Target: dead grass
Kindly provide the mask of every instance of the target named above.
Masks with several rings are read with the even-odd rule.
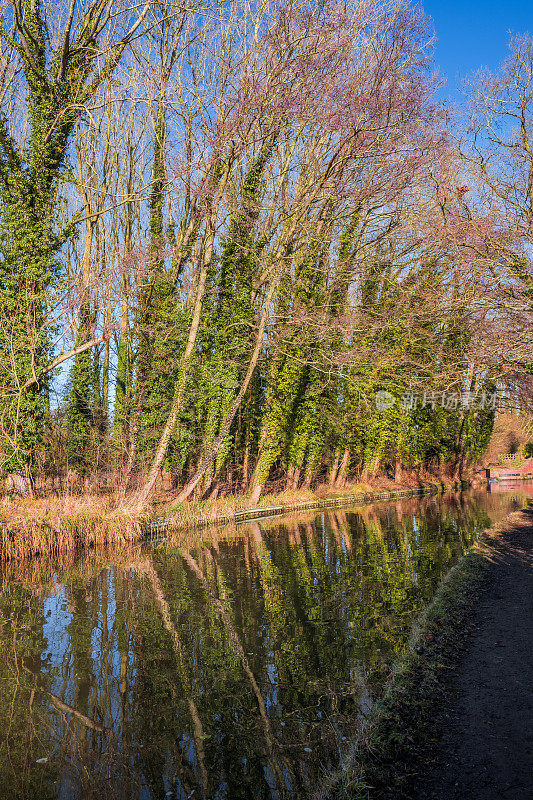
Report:
[[[377,492],[409,490],[431,486],[439,487],[443,485],[435,478],[426,480],[422,482],[405,479],[400,483],[384,478],[377,478],[371,482],[346,483],[343,488],[337,488],[326,485],[319,486],[314,489],[302,489],[262,494],[259,503],[260,508],[283,505],[291,505],[310,502],[319,502],[329,498],[337,498],[349,495],[370,495]],[[159,505],[157,510],[162,516],[166,514],[186,519],[197,517],[214,518],[218,515],[232,516],[237,511],[250,508],[250,494],[229,495],[213,500],[201,500],[189,499],[186,503],[176,504],[171,501],[163,505]]]
[[[168,515],[174,520],[182,520],[186,522],[192,522],[200,518],[213,520],[222,517],[232,518],[236,512],[250,508],[250,494],[239,494],[237,495],[230,495],[214,500],[199,500],[191,499],[184,503],[176,504],[171,503],[167,506],[158,508],[158,513],[162,516]],[[284,492],[277,494],[266,494],[261,496],[260,503],[261,508],[291,504],[317,501],[322,498],[319,493],[309,490],[301,490]]]
[[[257,516],[263,516],[270,509],[279,513],[289,513],[297,510],[301,507],[318,508],[332,501],[355,498],[360,501],[370,501],[380,494],[396,492],[411,492],[415,494],[417,490],[439,491],[453,487],[445,485],[432,475],[423,482],[407,478],[400,483],[384,478],[378,478],[370,483],[350,483],[341,488],[333,488],[326,485],[320,486],[313,490],[306,489],[261,495]],[[244,510],[249,511],[251,505],[249,493],[226,496],[212,500],[200,500],[190,499],[186,503],[178,504],[171,501],[157,506],[157,518],[162,523],[167,522],[173,527],[197,527],[234,520],[235,516]]]
[[[0,504],[0,562],[25,559],[38,555],[53,556],[78,549],[128,544],[139,540],[143,532],[143,525],[151,520],[157,521],[151,533],[168,528],[189,531],[239,520],[239,512],[247,511],[250,519],[250,495],[240,494],[209,500],[192,500],[179,504],[171,502],[155,504],[143,520],[135,518],[122,507],[117,505],[115,497],[86,495],[12,500],[6,497]],[[369,483],[346,484],[341,490],[322,485],[314,490],[303,489],[262,495],[257,516],[268,516],[270,510],[277,514],[322,507],[344,501],[369,502],[375,499],[387,499],[379,496],[391,492],[414,492],[418,489],[441,490],[445,487],[435,479],[428,478],[423,486],[417,481],[407,479],[398,484],[383,477]]]
[[[20,560],[39,555],[56,555],[81,548],[87,548],[134,542],[140,538],[140,527],[136,522],[115,508],[112,499],[87,496],[73,497],[68,496],[60,498],[10,500],[5,498],[0,507],[0,561]]]

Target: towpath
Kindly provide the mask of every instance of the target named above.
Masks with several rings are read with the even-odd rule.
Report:
[[[475,613],[466,650],[451,679],[445,705],[438,717],[433,745],[429,747],[427,761],[421,765],[413,765],[413,800],[533,800],[533,510],[527,510],[520,515],[517,521],[496,540],[488,586]]]

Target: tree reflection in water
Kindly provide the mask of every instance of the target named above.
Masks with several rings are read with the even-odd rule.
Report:
[[[0,587],[1,654],[0,659],[0,797],[136,800],[152,798],[266,798],[313,797],[325,773],[339,763],[403,648],[414,616],[431,598],[439,581],[484,527],[504,516],[516,501],[511,494],[468,493],[283,519],[213,532],[189,547],[180,541],[116,553],[87,554],[60,564],[35,562],[3,566]]]

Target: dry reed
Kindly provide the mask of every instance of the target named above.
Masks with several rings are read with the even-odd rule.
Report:
[[[113,507],[112,501],[105,498],[67,496],[62,498],[28,499],[16,501],[4,500],[0,508],[0,561],[20,560],[39,555],[54,556],[81,548],[90,548],[134,542],[140,538],[140,526],[128,516]]]
[[[12,500],[6,497],[0,505],[0,562],[26,559],[35,556],[54,556],[84,548],[129,545],[141,539],[143,532],[152,534],[168,528],[192,531],[215,525],[235,522],[246,509],[249,520],[249,498],[245,495],[233,495],[206,501],[193,499],[178,505],[170,503],[154,507],[150,515],[158,520],[153,527],[145,526],[149,519],[142,520],[134,518],[117,505],[115,497],[79,496],[66,495],[61,497]],[[267,516],[272,507],[277,514],[329,506],[346,499],[363,502],[386,498],[387,493],[413,493],[422,486],[404,481],[402,485],[384,479],[368,484],[351,484],[335,490],[323,485],[315,490],[300,489],[262,496],[258,516]],[[423,488],[436,490],[444,487],[435,480],[428,480]]]

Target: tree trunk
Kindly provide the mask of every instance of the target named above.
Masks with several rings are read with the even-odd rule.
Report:
[[[335,458],[330,470],[328,481],[329,486],[334,486],[336,480],[340,454],[339,449],[337,449],[335,454]]]
[[[291,487],[292,491],[297,491],[299,484],[301,471],[300,467],[296,467],[294,470],[292,479],[292,483]]]
[[[341,463],[339,467],[336,479],[335,484],[337,488],[341,488],[345,485],[346,479],[346,474],[349,464],[350,452],[349,448],[346,448],[343,455]]]
[[[117,356],[116,389],[115,394],[114,428],[114,432],[117,443],[122,439],[127,429],[126,413],[127,415],[126,402],[127,394],[129,383],[129,366],[128,351],[129,323],[127,293],[127,282],[125,277],[123,283],[123,295],[120,328],[120,337]]]
[[[248,365],[247,371],[238,394],[229,409],[222,423],[218,434],[209,451],[203,459],[197,471],[178,496],[177,501],[182,502],[187,499],[203,476],[214,460],[222,443],[229,432],[232,422],[246,392],[258,361],[263,344],[263,338],[271,301],[278,281],[273,280],[265,303],[256,337],[256,344]]]
[[[402,467],[400,460],[397,460],[395,464],[395,470],[394,481],[398,484],[401,480],[403,472]]]
[[[311,464],[310,463],[307,467],[302,488],[306,489],[310,489],[313,477],[313,468]]]
[[[110,359],[110,342],[109,339],[105,342],[104,349],[104,358],[102,370],[102,395],[101,399],[102,413],[102,422],[104,430],[107,429],[109,408],[109,381]]]
[[[175,386],[174,395],[169,415],[147,477],[144,484],[134,497],[131,506],[132,511],[139,513],[145,509],[165,457],[170,438],[174,430],[181,411],[183,398],[199,327],[203,300],[208,269],[208,260],[204,259],[198,283],[193,314],[187,345],[180,361],[178,377]]]
[[[295,469],[293,465],[291,464],[288,469],[286,479],[286,490],[288,491],[292,490],[293,484],[293,478]]]
[[[249,459],[250,455],[249,429],[249,427],[246,433],[246,440],[244,452],[244,456],[242,474],[241,487],[241,491],[245,491],[248,484]]]
[[[259,501],[263,486],[260,484],[256,484],[252,492],[250,499],[251,506],[254,507]]]

